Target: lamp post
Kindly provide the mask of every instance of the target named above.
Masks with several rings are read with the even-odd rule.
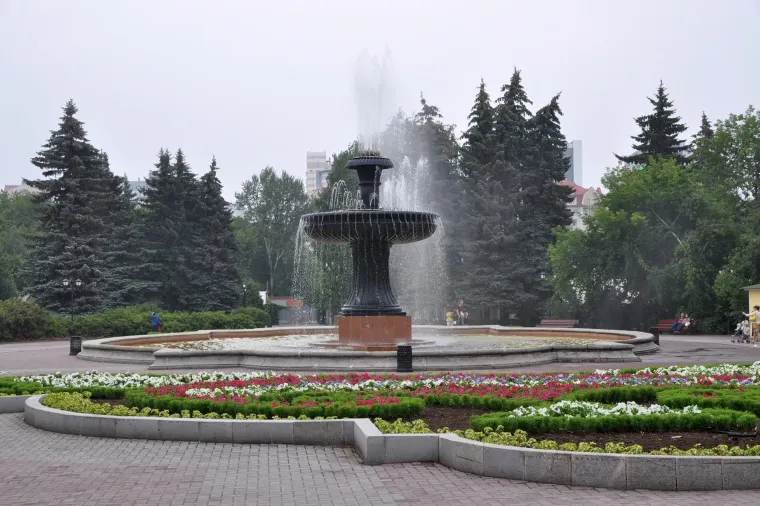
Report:
[[[247,288],[246,283],[244,283],[242,284],[243,292],[243,307],[246,307],[247,303]]]
[[[81,279],[77,279],[72,282],[68,279],[64,279],[62,282],[63,286],[70,289],[70,312],[72,323],[73,324],[75,311],[74,304],[75,290],[81,287],[82,283]],[[77,355],[81,350],[81,336],[70,335],[70,355]],[[73,333],[73,325],[72,326],[72,335]]]

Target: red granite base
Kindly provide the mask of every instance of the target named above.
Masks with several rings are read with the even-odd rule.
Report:
[[[390,347],[411,341],[412,333],[412,317],[407,315],[377,315],[375,316],[339,316],[338,323],[339,344],[344,345],[375,347]]]

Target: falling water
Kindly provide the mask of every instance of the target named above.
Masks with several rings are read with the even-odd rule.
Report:
[[[441,324],[446,304],[446,295],[448,278],[446,270],[444,244],[444,226],[440,219],[436,220],[437,230],[435,234],[426,240],[409,244],[395,245],[391,250],[390,272],[392,285],[400,305],[412,316],[416,324]],[[406,155],[393,169],[384,172],[381,187],[381,202],[384,208],[434,212],[432,188],[430,182],[432,178],[427,160],[423,158],[413,165]]]

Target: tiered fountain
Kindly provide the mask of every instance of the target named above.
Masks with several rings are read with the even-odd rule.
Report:
[[[306,234],[316,241],[349,244],[352,252],[353,268],[351,296],[341,310],[338,320],[339,345],[368,350],[381,350],[412,341],[412,319],[397,303],[390,284],[389,269],[390,248],[394,244],[412,243],[426,239],[435,233],[437,215],[429,212],[387,210],[380,208],[379,195],[380,179],[382,171],[393,167],[391,160],[370,152],[347,161],[346,167],[357,171],[361,198],[356,209],[341,210],[308,214],[303,216],[302,225]]]

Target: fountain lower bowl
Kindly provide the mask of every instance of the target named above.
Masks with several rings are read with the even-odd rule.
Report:
[[[392,371],[396,369],[395,343],[376,342],[377,347],[367,343],[346,346],[339,344],[336,327],[315,326],[311,327],[285,327],[239,330],[213,330],[171,334],[118,337],[84,341],[78,359],[105,362],[143,364],[152,370],[193,369],[217,370],[226,368],[243,369],[298,371]],[[587,329],[514,328],[495,326],[414,326],[414,338],[408,343],[413,345],[414,367],[415,371],[436,371],[505,370],[539,364],[577,362],[604,363],[641,362],[640,354],[656,353],[659,349],[651,334],[631,331]],[[216,341],[232,342],[240,339],[257,344],[241,349],[168,349],[169,343]]]
[[[436,222],[438,215],[428,212],[367,209],[369,210],[345,210],[306,214],[302,218],[303,231],[311,238],[321,242],[346,243],[364,240],[372,241],[377,240],[395,244],[411,243],[423,240],[433,235],[437,227]]]

